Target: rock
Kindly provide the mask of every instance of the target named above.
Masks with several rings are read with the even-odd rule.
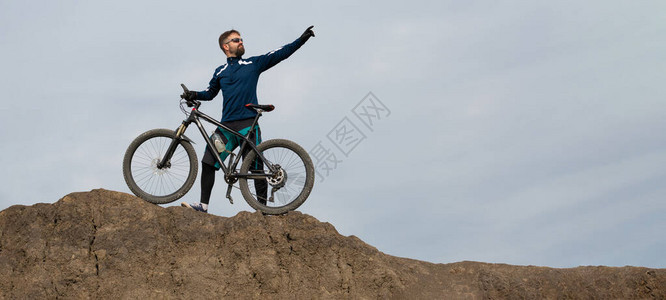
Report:
[[[437,264],[386,255],[353,236],[341,236],[332,225],[300,212],[291,212],[282,216],[264,216],[259,213],[242,212],[230,218],[209,215],[178,207],[162,207],[150,204],[129,194],[98,189],[90,192],[72,193],[53,204],[38,204],[31,206],[13,206],[0,213],[0,298],[185,298],[194,299],[217,298],[313,298],[356,299],[397,298],[467,298],[471,299],[492,298],[665,298],[666,294],[666,270],[635,267],[582,267],[566,269],[468,262]]]

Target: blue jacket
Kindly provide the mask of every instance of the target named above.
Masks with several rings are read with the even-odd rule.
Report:
[[[197,92],[197,99],[202,100],[212,100],[221,89],[223,93],[223,105],[222,122],[232,121],[256,117],[256,112],[245,107],[248,103],[258,104],[256,89],[258,80],[261,73],[269,69],[281,61],[287,58],[303,45],[299,38],[293,42],[263,55],[251,57],[247,59],[236,57],[227,57],[227,63],[217,68],[206,90]]]

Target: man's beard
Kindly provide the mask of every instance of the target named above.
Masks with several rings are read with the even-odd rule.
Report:
[[[238,46],[234,54],[235,54],[236,57],[241,57],[245,52],[245,51],[244,47],[242,47]]]

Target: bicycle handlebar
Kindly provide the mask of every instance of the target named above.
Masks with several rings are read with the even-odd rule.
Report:
[[[189,100],[185,99],[188,107],[195,107],[198,109],[200,105],[200,101],[196,100]],[[181,86],[186,94],[190,90],[182,83],[181,82]]]

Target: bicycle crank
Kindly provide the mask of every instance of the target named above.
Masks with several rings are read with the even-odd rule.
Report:
[[[233,200],[231,196],[231,192],[232,190],[233,184],[229,184],[227,188],[226,194],[226,198],[229,200],[230,204],[233,204]]]

